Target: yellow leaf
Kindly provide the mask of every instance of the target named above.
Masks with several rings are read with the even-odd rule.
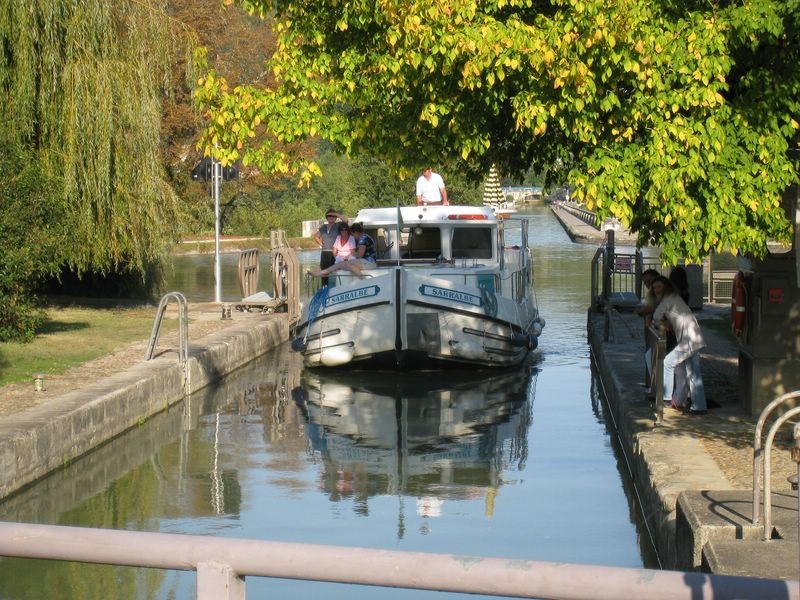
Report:
[[[672,221],[672,217],[671,214],[667,214],[664,219],[664,224],[667,225]]]

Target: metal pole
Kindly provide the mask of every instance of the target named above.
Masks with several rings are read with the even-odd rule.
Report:
[[[212,193],[214,201],[215,219],[215,247],[214,268],[215,290],[215,303],[222,303],[221,284],[220,244],[220,184],[222,176],[222,170],[220,162],[212,158]]]

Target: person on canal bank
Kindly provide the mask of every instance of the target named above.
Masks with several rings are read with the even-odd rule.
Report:
[[[706,398],[700,365],[700,351],[705,345],[700,327],[690,308],[679,295],[669,279],[659,275],[651,284],[659,303],[653,315],[653,322],[657,324],[663,323],[671,328],[675,335],[677,344],[672,350],[668,351],[664,359],[664,401],[671,399],[672,407],[685,413],[694,415],[705,414],[707,410]],[[673,395],[675,388],[675,370],[680,364],[685,366],[689,390],[692,400],[691,407],[688,411],[683,400]]]
[[[684,267],[676,266],[670,271],[669,278],[679,296],[680,296],[688,306],[689,303],[689,285],[687,272]]]
[[[449,205],[446,188],[442,177],[437,173],[433,172],[430,167],[426,167],[416,183],[416,195],[417,205]]]
[[[359,278],[363,277],[362,271],[375,268],[376,264],[376,249],[374,241],[369,235],[364,232],[362,223],[355,223],[350,226],[350,231],[356,239],[356,250],[355,259],[337,263],[325,269],[314,271],[308,271],[313,276],[319,276],[324,277],[336,271],[346,269]]]
[[[635,309],[635,313],[643,317],[645,327],[648,327],[652,321],[652,315],[655,310],[657,303],[655,295],[652,289],[652,283],[660,274],[656,269],[646,269],[641,276],[642,284],[645,289],[643,304]]]
[[[347,218],[343,215],[332,208],[328,208],[325,214],[326,222],[321,225],[313,237],[321,249],[320,260],[320,269],[324,269],[329,267],[334,264],[335,258],[333,252],[333,247],[339,235],[341,223],[347,223]],[[327,278],[323,278],[322,285],[327,285]]]
[[[676,266],[671,270],[668,278],[674,287],[676,292],[687,305],[689,305],[689,285],[687,272],[683,266]],[[675,389],[673,393],[673,397],[679,406],[685,405],[688,399],[689,391],[685,365],[681,364],[676,367],[675,374]],[[671,351],[677,344],[674,332],[670,329],[667,333],[667,352]]]
[[[657,301],[652,288],[653,281],[660,275],[658,271],[654,269],[648,269],[642,272],[641,279],[645,292],[642,305],[636,308],[634,312],[643,317],[645,333],[645,340],[649,340],[646,331],[652,322],[652,316],[657,305]],[[651,376],[652,348],[648,345],[645,349],[644,357],[646,370],[646,386],[650,394]]]

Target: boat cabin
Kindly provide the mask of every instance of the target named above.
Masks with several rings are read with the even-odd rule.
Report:
[[[356,220],[363,222],[365,231],[375,240],[378,264],[424,264],[445,263],[456,264],[460,261],[479,262],[486,264],[499,264],[502,245],[502,232],[498,228],[498,222],[491,209],[483,207],[400,207],[401,218],[398,224],[398,209],[366,209],[359,212]]]

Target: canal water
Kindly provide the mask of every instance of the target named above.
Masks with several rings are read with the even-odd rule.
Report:
[[[389,549],[633,567],[656,567],[646,532],[638,524],[624,461],[618,454],[591,364],[586,334],[590,263],[595,247],[572,244],[548,209],[543,207],[517,216],[529,219],[539,306],[547,322],[538,350],[526,367],[509,372],[314,372],[305,370],[287,343],[0,505],[1,520]],[[194,573],[2,558],[0,562],[0,599],[188,599],[196,596]],[[439,598],[442,594],[295,581],[247,578],[247,598],[323,597],[328,598]],[[211,256],[181,258],[172,285],[193,300],[209,300],[214,291]],[[236,299],[235,259],[226,255],[224,298]],[[316,253],[306,253],[302,260],[313,263]]]

